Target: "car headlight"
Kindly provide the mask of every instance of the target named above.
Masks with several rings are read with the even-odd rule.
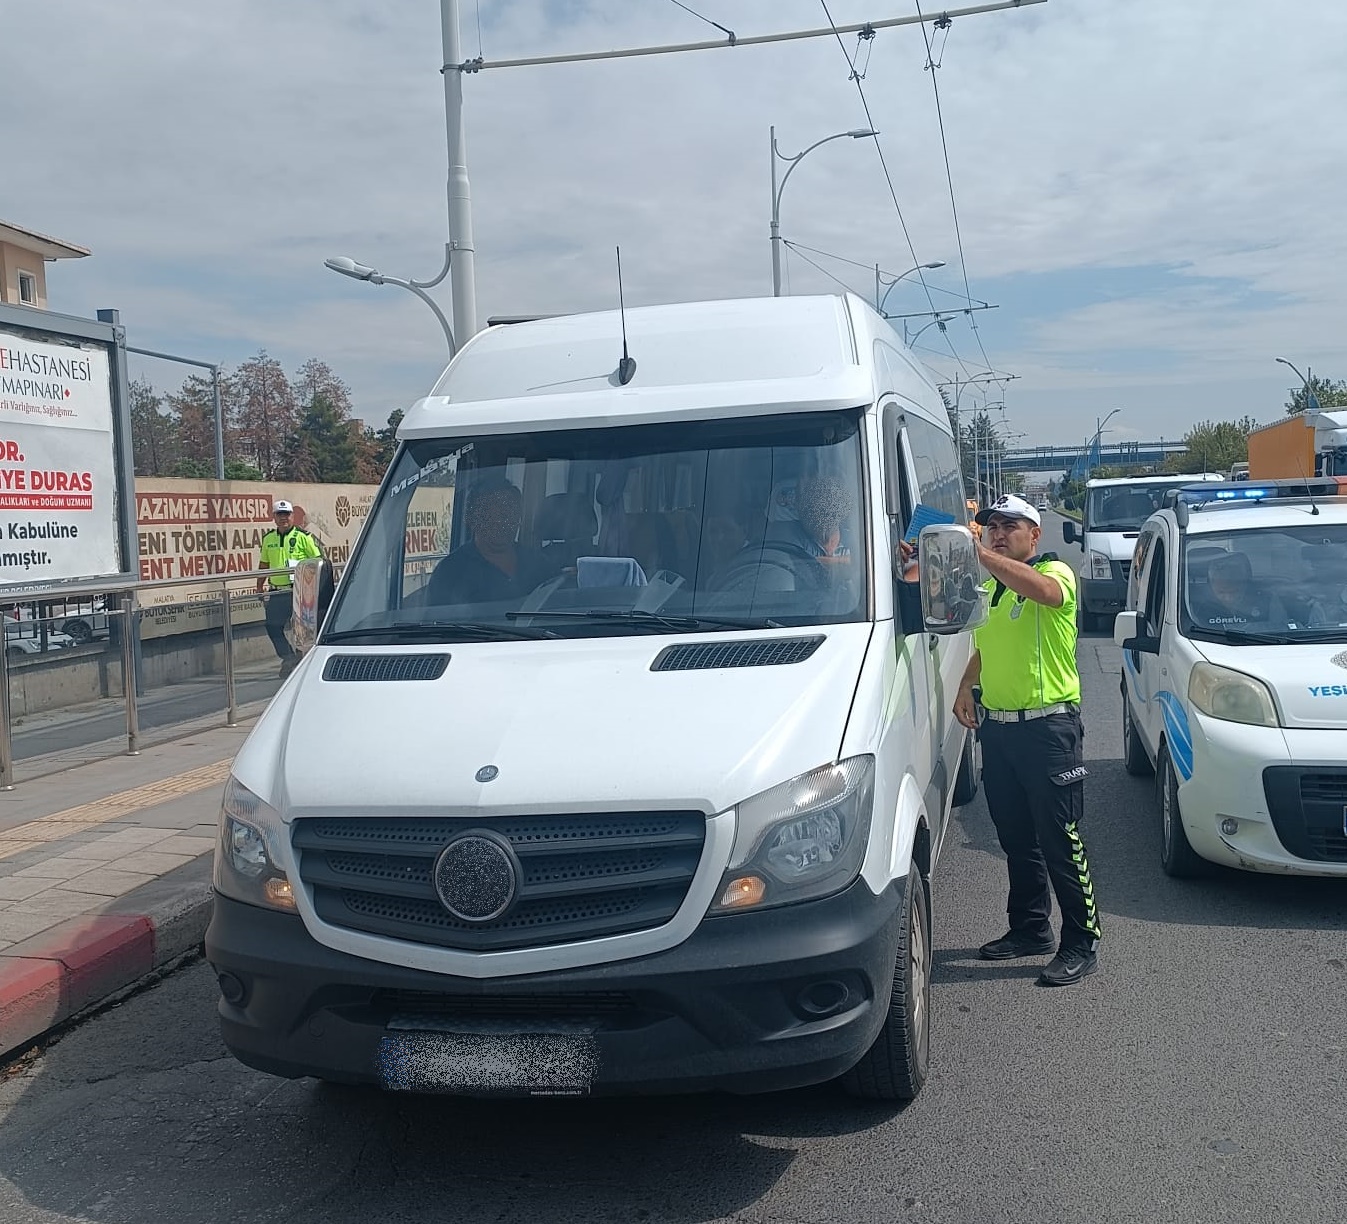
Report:
[[[874,757],[866,755],[825,766],[790,780],[741,803],[736,810],[736,836],[733,854],[711,913],[726,913],[794,903],[836,893],[854,881],[862,865],[869,833],[874,789]]]
[[[1109,558],[1104,554],[1092,550],[1089,555],[1090,571],[1092,578],[1098,580],[1108,580],[1111,576],[1111,566]]]
[[[1213,718],[1250,725],[1278,727],[1279,721],[1271,692],[1262,681],[1237,671],[1206,662],[1198,662],[1191,671],[1189,686],[1189,700],[1197,709]]]
[[[279,814],[231,776],[225,788],[214,868],[214,887],[222,895],[244,903],[293,912],[297,909],[291,883],[274,855],[270,841],[281,827]]]

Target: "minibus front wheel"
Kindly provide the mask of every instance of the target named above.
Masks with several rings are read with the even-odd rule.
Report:
[[[841,1078],[842,1087],[852,1096],[874,1100],[906,1102],[916,1098],[926,1080],[929,1066],[930,984],[932,957],[929,906],[925,884],[915,864],[910,867],[905,893],[903,923],[885,1023],[874,1043],[857,1064]]]

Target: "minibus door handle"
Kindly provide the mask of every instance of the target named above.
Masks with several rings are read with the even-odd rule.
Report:
[[[931,634],[928,637],[928,650],[932,653],[936,652],[939,642],[939,635]]]

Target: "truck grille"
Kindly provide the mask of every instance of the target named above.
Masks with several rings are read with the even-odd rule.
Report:
[[[670,920],[682,904],[700,860],[705,837],[705,817],[697,812],[405,819],[313,818],[295,821],[293,836],[302,881],[311,887],[318,916],[333,926],[409,941],[472,951],[491,951],[577,941],[656,927]],[[516,901],[500,917],[486,922],[461,921],[441,904],[432,881],[437,858],[452,839],[470,831],[487,831],[507,841],[519,861],[521,873]]]
[[[1290,854],[1312,861],[1347,862],[1347,769],[1304,769],[1293,766],[1277,766],[1264,769],[1264,786],[1271,817],[1279,839]]]

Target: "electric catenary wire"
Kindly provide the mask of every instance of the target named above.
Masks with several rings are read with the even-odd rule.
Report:
[[[923,18],[920,24],[927,55],[926,68],[929,72],[933,91],[955,233],[957,250],[966,294],[971,299],[971,289],[968,276],[953,180],[938,83],[938,70],[940,66],[933,55],[931,34]],[[969,322],[984,362],[990,372],[993,368],[980,336],[976,320],[969,314]],[[920,0],[914,0],[917,16],[924,18]],[[949,24],[946,18],[945,30],[947,42]]]
[[[861,291],[835,275],[804,253],[807,248],[803,248],[798,244],[782,239],[784,245],[795,253],[805,262],[820,272],[848,292],[864,297],[865,296]]]
[[[920,264],[893,182],[877,133],[873,139],[885,179],[914,265]],[[827,0],[820,0],[825,17],[832,29],[840,50],[847,61],[851,78],[855,85],[871,130],[876,130],[862,81],[855,73],[852,61],[830,12]],[[951,354],[966,374],[971,377],[972,373],[967,364],[957,351],[947,331],[942,328],[942,333],[948,344]],[[931,293],[922,269],[918,268],[917,274],[933,314],[937,313]]]
[[[788,246],[861,269],[873,274],[876,265],[845,257],[839,254],[783,238],[782,242]],[[967,298],[962,294],[938,285],[930,285],[929,289],[968,301],[971,305],[982,306],[988,305],[984,300]],[[882,276],[892,278],[899,274],[880,266],[879,271]],[[960,308],[950,308],[950,313],[958,313]]]
[[[737,40],[734,31],[707,17],[678,0],[670,0],[675,6],[727,35],[732,46]]]

